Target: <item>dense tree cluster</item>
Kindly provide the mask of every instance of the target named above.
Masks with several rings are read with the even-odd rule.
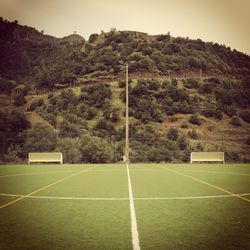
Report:
[[[218,122],[227,118],[229,127],[240,129],[250,122],[249,106],[250,102],[250,57],[215,43],[205,43],[199,39],[195,40],[167,35],[152,36],[139,32],[110,30],[110,32],[90,35],[89,40],[85,41],[81,36],[75,34],[59,39],[49,36],[30,27],[19,25],[17,21],[11,22],[0,18],[0,93],[10,97],[11,110],[0,110],[0,124],[1,160],[16,161],[25,158],[29,151],[62,151],[66,162],[72,163],[85,162],[118,162],[123,154],[125,133],[124,122],[125,82],[120,80],[125,63],[129,63],[129,70],[134,79],[129,79],[130,122],[130,160],[136,162],[153,162],[188,161],[191,150],[202,151],[206,149],[206,145],[202,142],[203,135],[200,129],[204,127],[209,119]],[[29,123],[27,118],[34,114],[40,116],[42,123]],[[227,159],[236,161],[240,157],[234,152],[226,152]],[[176,116],[185,117],[178,128]],[[48,93],[43,96],[30,96],[41,91]],[[177,78],[184,75],[196,75],[196,77]],[[249,145],[249,139],[245,138],[245,146]],[[80,89],[70,88],[80,84]],[[53,89],[62,90],[48,94]],[[157,128],[166,125],[164,131]],[[116,80],[120,82],[114,87]],[[145,77],[146,72],[151,77]],[[112,80],[112,85],[108,84]]]
[[[167,35],[151,36],[144,33],[128,31],[117,31],[113,28],[110,32],[90,35],[88,41],[76,34],[60,39],[46,35],[30,27],[19,25],[18,22],[9,22],[0,18],[0,75],[8,80],[23,81],[39,88],[43,87],[50,88],[57,86],[59,84],[65,84],[69,85],[75,82],[81,81],[84,76],[93,74],[97,77],[111,77],[123,71],[124,64],[129,63],[131,72],[145,71],[156,72],[165,75],[185,74],[185,72],[202,72],[206,74],[219,74],[249,76],[250,68],[250,58],[246,55],[216,43],[205,43],[199,39],[195,40],[180,37],[174,38],[168,33]],[[196,86],[200,83],[193,80],[186,82],[186,86],[191,88]]]

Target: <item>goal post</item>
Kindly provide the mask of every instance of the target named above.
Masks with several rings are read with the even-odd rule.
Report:
[[[63,164],[63,157],[61,152],[32,152],[28,154],[28,164],[35,163],[58,163]]]
[[[220,162],[225,163],[224,152],[191,152],[190,159],[190,163],[197,162]]]

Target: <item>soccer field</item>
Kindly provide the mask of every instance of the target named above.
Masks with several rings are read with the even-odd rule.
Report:
[[[4,165],[0,166],[0,249],[115,249],[153,249],[250,249],[250,164],[130,164],[127,168],[126,164],[102,164],[66,165]]]

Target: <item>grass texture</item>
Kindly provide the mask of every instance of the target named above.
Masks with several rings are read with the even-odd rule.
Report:
[[[104,164],[66,165],[0,165],[0,249],[89,249],[133,249],[132,243],[129,199],[126,166],[122,164]],[[138,230],[141,250],[153,249],[250,249],[250,194],[250,165],[243,164],[132,164],[129,167],[134,199]]]

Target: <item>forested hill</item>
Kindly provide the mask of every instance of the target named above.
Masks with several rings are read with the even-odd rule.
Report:
[[[199,39],[195,40],[179,37],[175,38],[171,37],[169,33],[165,35],[152,36],[144,33],[129,31],[117,31],[112,28],[110,32],[98,34],[92,34],[87,41],[79,35],[74,34],[60,39],[46,35],[30,27],[19,25],[18,21],[9,22],[0,18],[0,74],[2,79],[13,80],[17,82],[22,82],[29,86],[42,87],[52,87],[58,84],[70,84],[70,82],[80,82],[92,78],[113,78],[123,72],[125,63],[129,63],[129,68],[130,72],[145,72],[149,73],[170,76],[190,75],[191,73],[207,75],[217,75],[249,76],[250,72],[250,57],[242,53],[232,50],[228,47],[214,43],[206,43]]]
[[[65,162],[75,163],[80,162],[117,162],[121,160],[124,150],[125,64],[129,64],[130,136],[130,161],[135,162],[189,162],[190,151],[222,151],[226,153],[226,161],[250,161],[250,57],[225,46],[181,37],[174,38],[170,34],[154,36],[139,32],[111,30],[100,34],[92,34],[87,41],[79,35],[73,34],[63,38],[49,36],[30,27],[19,25],[17,21],[9,22],[0,18],[0,162],[12,162],[25,161],[28,152],[58,151],[63,153]]]

